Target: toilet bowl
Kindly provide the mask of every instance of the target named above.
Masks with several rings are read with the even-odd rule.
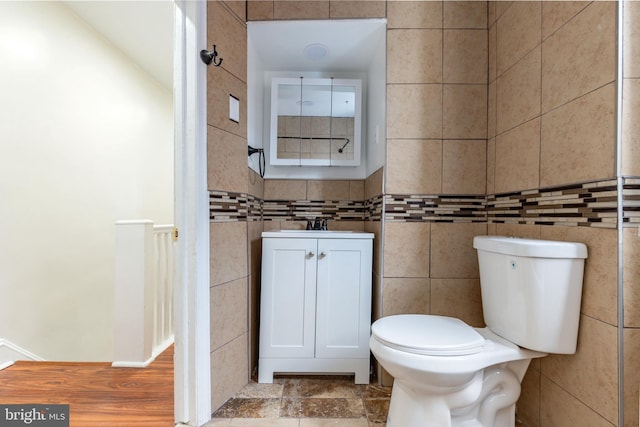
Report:
[[[515,421],[515,402],[520,393],[520,383],[532,358],[545,356],[547,354],[522,348],[498,336],[487,328],[476,329],[455,318],[425,315],[397,315],[383,318],[373,323],[370,347],[377,360],[395,379],[387,426],[436,426],[440,427],[459,426],[513,426]],[[490,403],[486,402],[484,412],[480,414],[481,404],[489,393],[495,394]],[[423,341],[414,347],[412,343]],[[433,330],[434,334],[424,333]]]
[[[585,245],[574,243],[483,236],[474,238],[474,246],[478,251],[484,315],[487,328],[473,328],[459,319],[442,316],[409,314],[383,317],[372,324],[370,348],[377,361],[394,379],[387,427],[513,427],[515,423],[515,404],[520,394],[520,385],[531,360],[552,353],[574,353],[576,344],[584,259],[587,255]]]

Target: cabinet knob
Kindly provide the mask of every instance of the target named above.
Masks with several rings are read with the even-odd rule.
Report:
[[[322,258],[326,257],[326,253],[324,252],[322,252],[320,253],[318,258],[320,259],[324,259]]]
[[[313,258],[315,254],[313,252],[309,252],[307,255],[307,258]]]

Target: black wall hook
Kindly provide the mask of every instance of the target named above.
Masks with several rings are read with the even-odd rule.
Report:
[[[260,148],[255,148],[251,146],[248,146],[248,156],[252,156],[254,154],[258,153],[259,155],[259,172],[261,177],[264,178],[265,170],[265,158],[264,149]]]
[[[200,53],[201,60],[207,65],[209,65],[213,63],[214,66],[219,67],[224,59],[220,58],[216,61],[217,55],[218,57],[218,53],[216,50],[216,45],[213,45],[213,47],[211,51],[205,50],[201,50]]]

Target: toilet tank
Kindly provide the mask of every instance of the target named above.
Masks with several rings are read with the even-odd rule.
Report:
[[[587,257],[587,249],[584,244],[578,243],[494,236],[477,236],[472,243],[478,254],[483,310],[486,326],[500,336],[522,347],[548,353],[573,354],[576,349],[583,279],[584,261]]]

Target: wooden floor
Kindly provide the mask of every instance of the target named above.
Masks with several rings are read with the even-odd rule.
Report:
[[[113,368],[110,363],[17,362],[13,365],[0,371],[0,404],[69,404],[70,416],[70,427],[92,427],[96,426],[123,427],[149,426],[158,427],[169,427],[174,425],[173,355],[174,349],[172,345],[156,359],[150,366],[144,369],[130,368]]]

